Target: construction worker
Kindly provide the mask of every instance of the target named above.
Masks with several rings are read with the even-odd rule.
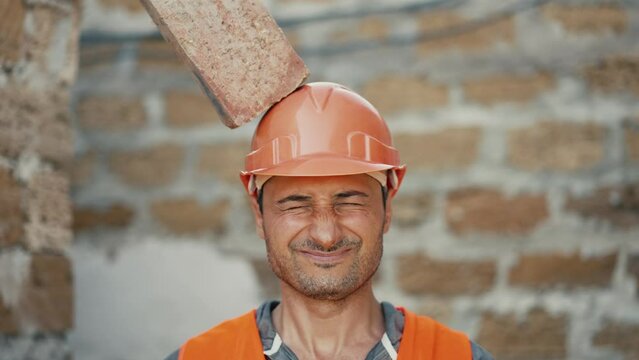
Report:
[[[265,115],[256,129],[241,178],[250,197],[258,235],[264,240],[270,266],[280,280],[282,301],[269,301],[249,313],[222,323],[188,341],[166,360],[243,359],[373,359],[489,360],[493,357],[465,336],[431,319],[377,300],[373,294],[372,279],[382,258],[383,238],[391,223],[391,201],[401,184],[406,168],[400,165],[398,152],[393,147],[390,133],[383,119],[371,104],[353,91],[335,83],[311,83],[301,87],[272,107]]]

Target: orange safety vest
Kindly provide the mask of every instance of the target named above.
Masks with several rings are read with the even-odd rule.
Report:
[[[179,350],[179,360],[245,359],[264,359],[262,344],[256,322],[256,311],[254,310],[239,317],[227,321],[189,340]],[[398,360],[472,360],[470,340],[462,333],[452,330],[428,317],[417,315],[403,308],[398,308],[405,315],[405,323],[398,355]]]

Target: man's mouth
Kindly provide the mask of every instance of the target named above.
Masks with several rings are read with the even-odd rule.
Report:
[[[338,250],[329,252],[313,250],[299,250],[299,252],[310,260],[315,263],[322,264],[334,264],[340,262],[350,254],[352,248],[345,247]]]

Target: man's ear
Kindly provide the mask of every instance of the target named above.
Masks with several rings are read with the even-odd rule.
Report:
[[[392,200],[396,194],[401,184],[403,179],[406,172],[406,166],[404,165],[393,170],[395,173],[396,178],[396,182],[394,187],[390,189],[388,195],[386,199],[385,214],[383,232],[387,233],[390,228],[392,217]]]
[[[263,215],[260,209],[257,198],[257,194],[255,193],[250,196],[249,201],[253,214],[255,222],[256,230],[257,235],[262,239],[265,239],[265,236],[263,224]]]

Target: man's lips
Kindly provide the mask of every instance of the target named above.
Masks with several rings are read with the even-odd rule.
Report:
[[[314,262],[321,263],[333,263],[338,262],[342,260],[350,254],[351,248],[344,248],[334,251],[328,252],[313,250],[299,250],[300,253]]]

